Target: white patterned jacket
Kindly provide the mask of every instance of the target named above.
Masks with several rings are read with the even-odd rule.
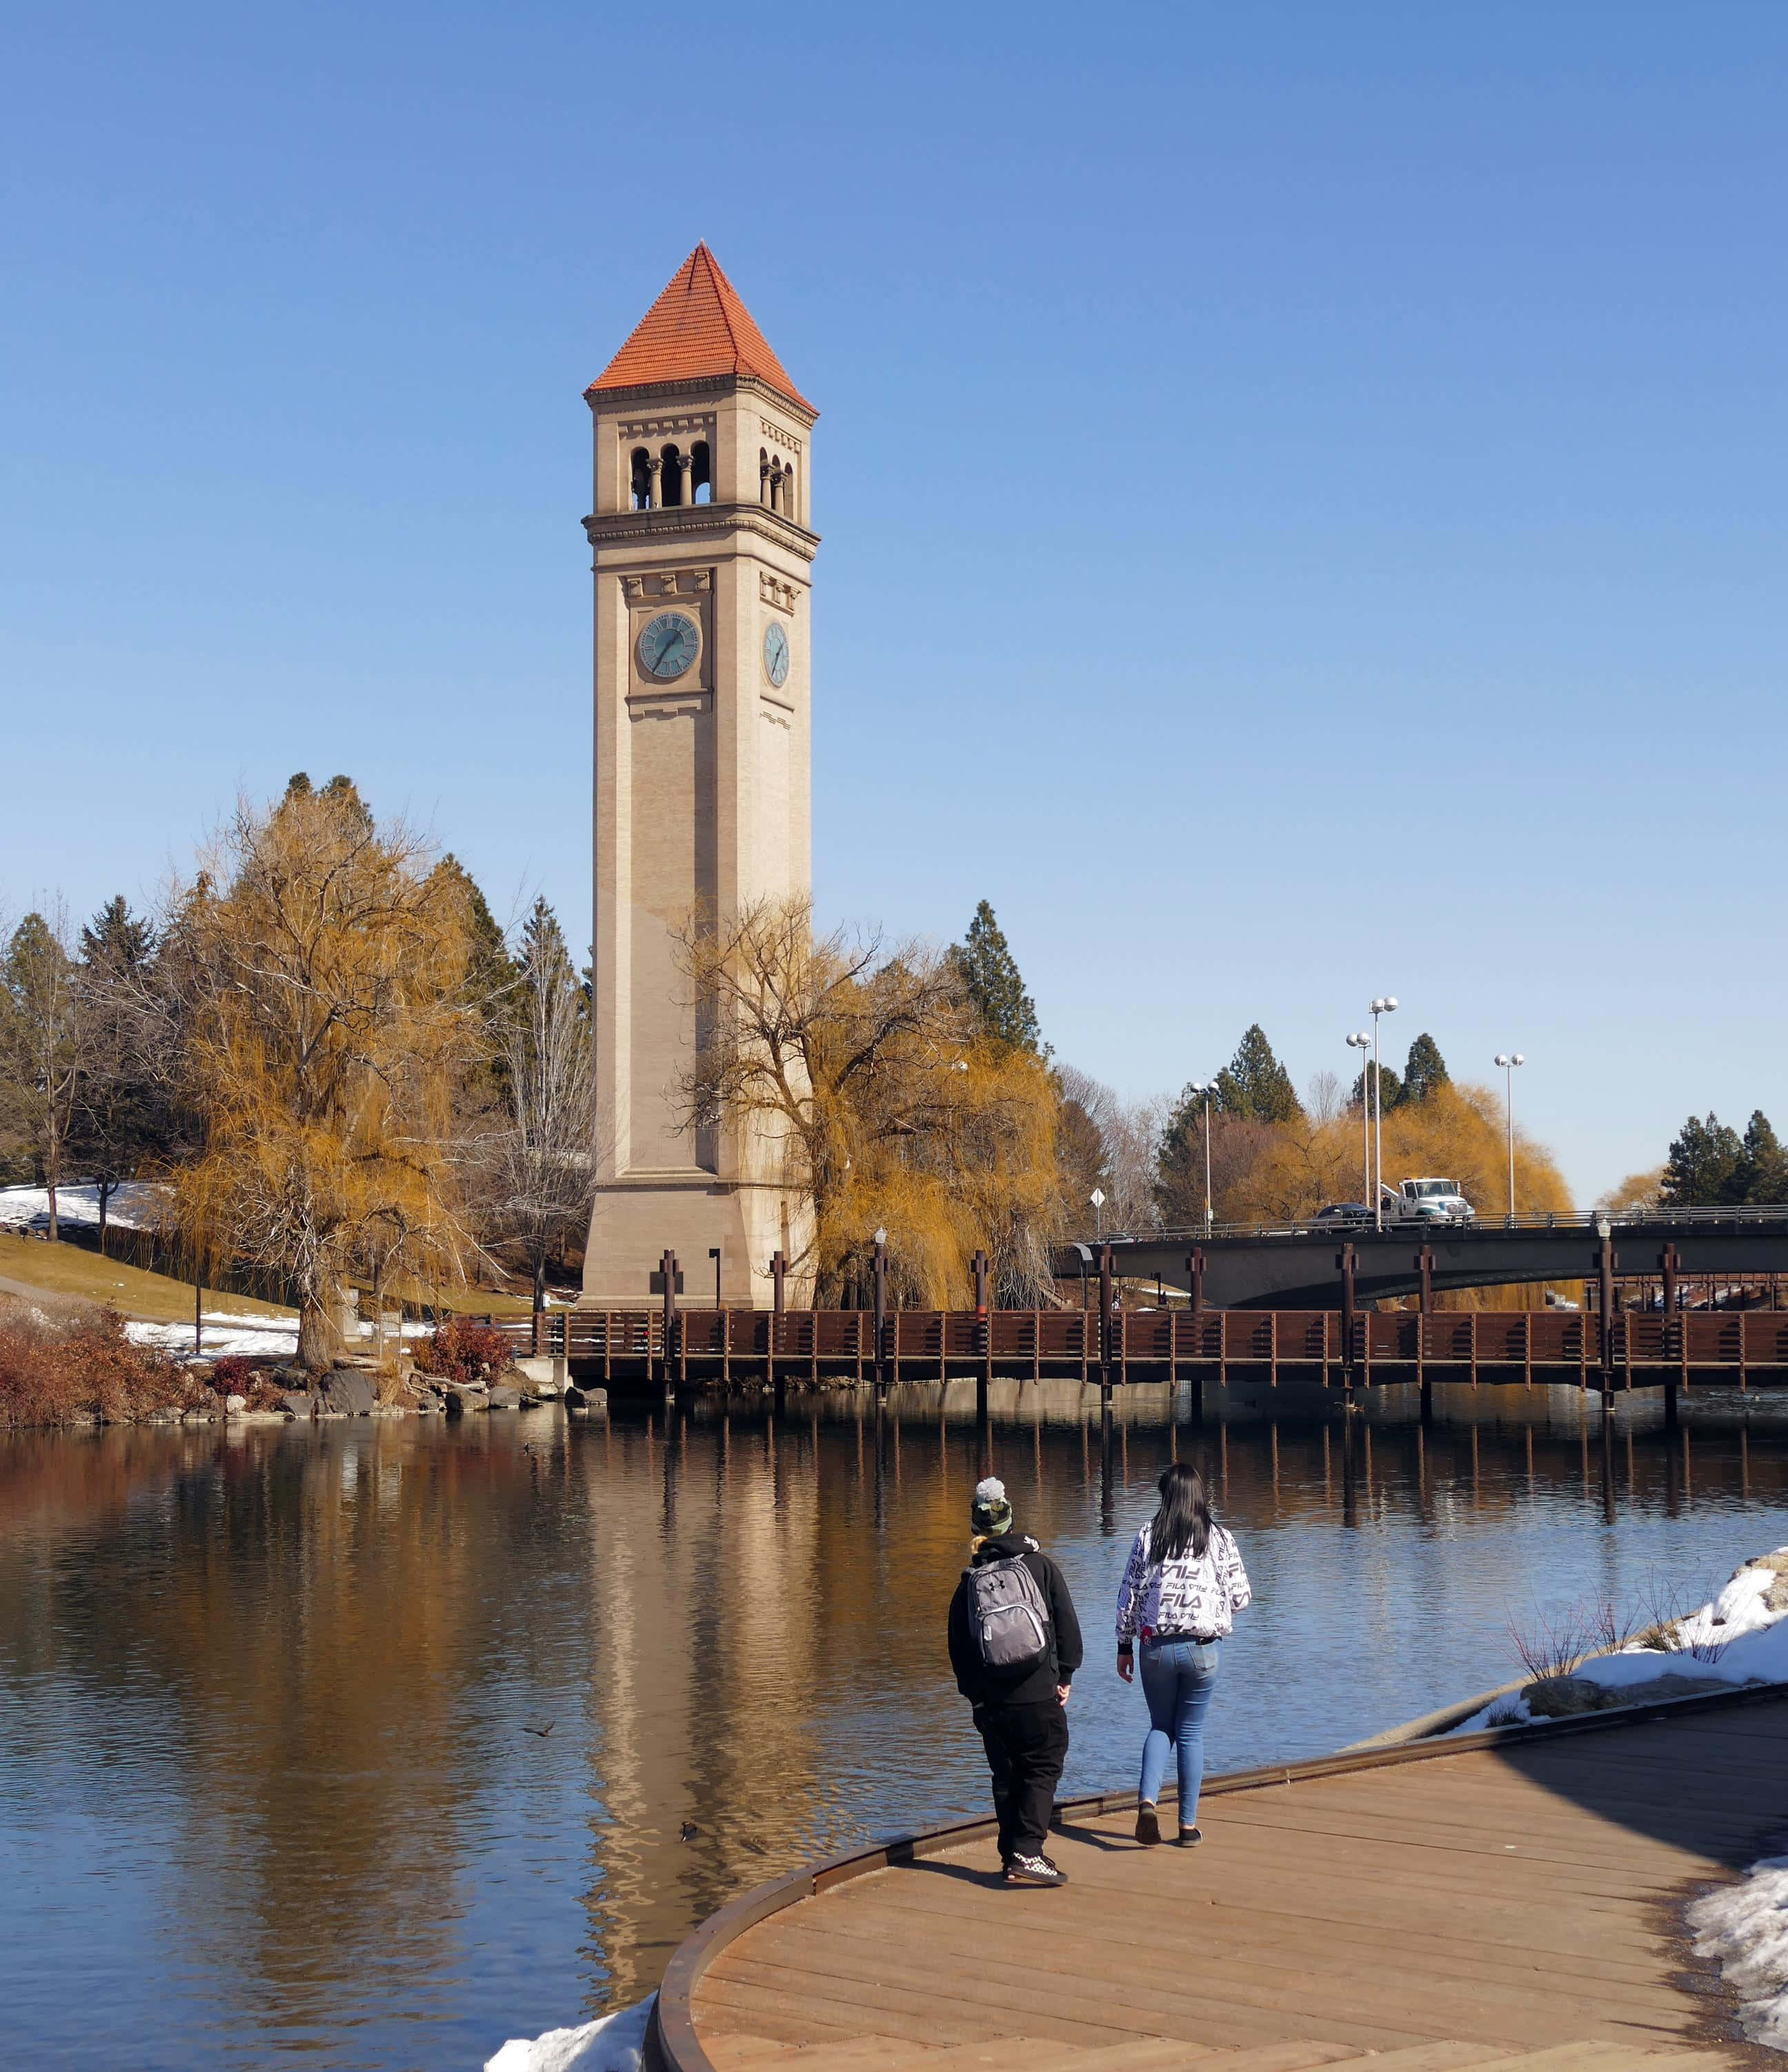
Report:
[[[1138,1634],[1145,1642],[1157,1633],[1220,1638],[1232,1632],[1233,1614],[1252,1602],[1252,1589],[1234,1538],[1222,1525],[1212,1523],[1204,1556],[1194,1556],[1189,1548],[1181,1557],[1159,1565],[1150,1558],[1152,1520],[1138,1531],[1126,1567],[1117,1605],[1116,1634],[1120,1646],[1128,1646]]]

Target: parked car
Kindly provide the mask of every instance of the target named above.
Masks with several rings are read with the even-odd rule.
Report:
[[[1372,1210],[1366,1204],[1355,1202],[1329,1203],[1320,1209],[1312,1221],[1329,1226],[1357,1227],[1371,1223],[1374,1220]]]

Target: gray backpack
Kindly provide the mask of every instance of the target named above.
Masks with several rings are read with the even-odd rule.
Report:
[[[1034,1668],[1046,1659],[1050,1646],[1047,1606],[1031,1568],[1023,1556],[1013,1556],[968,1568],[965,1572],[968,1623],[981,1666],[991,1671],[1010,1674]]]

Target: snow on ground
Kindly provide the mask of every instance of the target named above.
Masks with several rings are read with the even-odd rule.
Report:
[[[1671,1625],[1672,1649],[1629,1646],[1585,1660],[1569,1673],[1610,1690],[1632,1690],[1636,1700],[1643,1700],[1643,1685],[1661,1676],[1671,1675],[1738,1685],[1755,1682],[1788,1682],[1788,1587],[1777,1589],[1778,1610],[1767,1602],[1773,1585],[1785,1585],[1785,1573],[1773,1567],[1745,1565],[1737,1569],[1713,1600]],[[1528,1723],[1532,1716],[1525,1698],[1512,1692],[1498,1698],[1451,1731],[1463,1733],[1489,1727]],[[1763,1560],[1780,1560],[1788,1572],[1788,1547]]]
[[[1761,1859],[1741,1880],[1706,1895],[1687,1910],[1687,1922],[1696,1938],[1696,1954],[1719,1960],[1724,1983],[1738,1995],[1741,2025],[1751,2041],[1778,2050],[1788,2050],[1788,1856]]]
[[[203,1318],[203,1353],[211,1357],[235,1355],[294,1357],[297,1350],[298,1323],[296,1318],[260,1317],[222,1312],[206,1312]],[[181,1355],[194,1353],[194,1327],[190,1322],[176,1324],[131,1322],[125,1324],[126,1335],[134,1342]]]
[[[647,2023],[656,1994],[631,2007],[579,2027],[553,2029],[536,2038],[508,2040],[486,2063],[483,2072],[639,2072]]]
[[[124,1227],[154,1228],[161,1219],[166,1190],[154,1182],[129,1182],[121,1184],[111,1196],[107,1210],[107,1222]],[[18,1229],[47,1227],[49,1207],[47,1190],[22,1186],[0,1187],[0,1228]],[[99,1221],[97,1189],[91,1185],[58,1186],[57,1207],[60,1221],[96,1227]]]
[[[294,1317],[272,1317],[217,1311],[203,1313],[203,1355],[210,1357],[236,1355],[293,1358],[297,1350],[298,1319]],[[167,1323],[130,1322],[125,1327],[131,1341],[178,1355],[192,1355],[194,1335],[191,1322]],[[431,1336],[434,1326],[427,1323],[407,1319],[401,1326],[401,1335],[406,1341]],[[372,1322],[363,1320],[359,1326],[360,1339],[370,1342],[375,1335]],[[397,1334],[388,1326],[388,1341]]]

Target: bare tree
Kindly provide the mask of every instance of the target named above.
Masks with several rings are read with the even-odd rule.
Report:
[[[1160,1221],[1155,1193],[1157,1157],[1168,1104],[1159,1096],[1126,1103],[1112,1088],[1071,1066],[1063,1066],[1057,1073],[1064,1100],[1085,1116],[1096,1133],[1102,1157],[1098,1184],[1107,1197],[1102,1214],[1104,1227],[1112,1231],[1137,1232],[1153,1229]],[[1084,1194],[1068,1205],[1071,1222],[1078,1228],[1092,1219]]]
[[[1342,1082],[1338,1075],[1331,1070],[1320,1069],[1312,1075],[1308,1083],[1305,1106],[1310,1121],[1319,1126],[1332,1122],[1343,1110]]]
[[[519,1251],[532,1278],[535,1310],[544,1308],[547,1264],[569,1240],[586,1235],[593,1199],[597,1115],[588,1007],[553,910],[541,898],[526,924],[512,985],[499,1014],[499,1106],[479,1134],[475,1187],[485,1241]]]

